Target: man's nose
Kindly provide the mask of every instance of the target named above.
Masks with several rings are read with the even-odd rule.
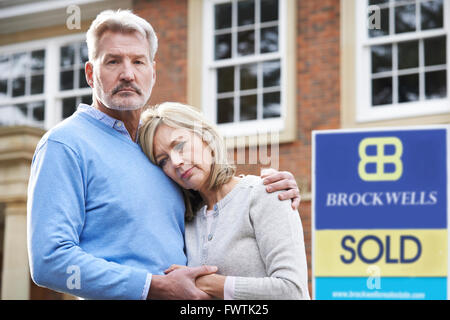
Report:
[[[122,64],[122,67],[120,75],[120,80],[127,81],[133,81],[135,76],[133,66],[130,62],[126,61]]]

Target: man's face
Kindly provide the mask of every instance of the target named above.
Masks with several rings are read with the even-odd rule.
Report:
[[[86,66],[86,74],[89,82],[94,91],[94,97],[107,108],[118,110],[135,110],[143,107],[149,98],[156,78],[154,67],[154,62],[150,61],[149,44],[147,40],[139,32],[125,33],[106,31],[99,40],[98,45],[98,54],[93,66],[89,61]]]

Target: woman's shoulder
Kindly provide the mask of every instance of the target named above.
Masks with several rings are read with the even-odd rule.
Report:
[[[267,186],[263,184],[263,180],[260,176],[248,175],[244,177],[247,179],[247,184],[251,190],[250,191],[250,203],[251,207],[257,207],[258,210],[263,209],[269,209],[278,210],[282,208],[290,208],[290,201],[286,200],[279,200],[278,195],[283,191],[267,192]]]

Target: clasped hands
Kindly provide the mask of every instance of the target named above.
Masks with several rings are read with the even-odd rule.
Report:
[[[167,277],[172,276],[177,278],[180,277],[180,281],[187,284],[189,283],[189,290],[187,291],[194,293],[193,299],[224,299],[224,285],[226,277],[215,273],[219,270],[214,266],[210,266],[190,267],[174,264],[164,271]],[[187,281],[183,278],[187,276]]]

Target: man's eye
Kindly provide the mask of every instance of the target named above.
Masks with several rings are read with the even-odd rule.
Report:
[[[115,60],[111,60],[106,63],[108,64],[115,64],[118,62]]]
[[[134,64],[144,64],[143,61],[138,60],[134,62],[136,63]]]

